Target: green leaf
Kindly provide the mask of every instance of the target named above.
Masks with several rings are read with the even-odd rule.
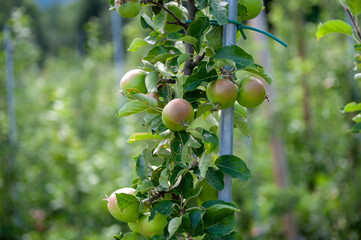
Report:
[[[135,133],[131,135],[127,141],[129,143],[133,143],[138,141],[149,140],[161,140],[165,139],[165,138],[157,134],[147,133]]]
[[[187,143],[187,146],[194,148],[198,148],[202,147],[202,144],[195,139],[192,135],[189,135],[189,139]]]
[[[213,69],[208,73],[205,66],[201,66],[195,74],[193,74],[187,78],[185,84],[184,82],[183,86],[186,91],[191,91],[195,90],[198,86],[200,86],[202,82],[211,82],[217,79],[218,78],[217,71]]]
[[[207,154],[203,156],[204,157],[200,159],[199,170],[200,168],[201,176],[204,177],[205,177],[208,170],[208,168],[212,162],[212,158],[210,154]]]
[[[155,56],[153,60],[151,60],[151,63],[155,63],[159,61],[162,62],[164,62],[166,60],[179,56],[178,54],[170,53],[163,53],[165,54],[160,54],[156,56]]]
[[[234,124],[242,133],[244,135],[248,137],[252,136],[251,135],[251,131],[249,127],[247,119],[240,113],[235,111],[234,114]]]
[[[343,109],[344,112],[352,112],[361,111],[361,103],[358,103],[358,104],[354,102],[350,102],[352,103],[348,103]]]
[[[206,96],[206,92],[202,90],[198,89],[196,89],[196,90],[188,92],[187,91],[184,95],[184,99],[191,103],[193,103],[197,101],[202,98],[207,99]]]
[[[238,70],[243,69],[247,67],[251,67],[254,66],[254,61],[252,57],[252,56],[247,53],[241,48],[240,47],[235,45],[230,45],[232,46],[226,46],[219,49],[214,56],[213,59],[227,59],[231,60],[235,63]]]
[[[224,186],[224,175],[221,171],[216,169],[212,167],[209,167],[206,176],[206,181],[214,188],[218,191],[219,191],[223,190]]]
[[[316,31],[317,40],[319,40],[323,37],[330,33],[339,33],[346,34],[352,36],[352,27],[348,24],[345,22],[341,20],[331,20],[324,23],[320,23],[318,26],[317,33]]]
[[[232,212],[240,212],[240,211],[237,206],[232,203],[230,203],[220,200],[209,200],[211,201],[207,201],[202,204],[203,207],[206,208],[208,213],[217,212],[221,210],[228,210]]]
[[[244,70],[255,74],[261,77],[270,85],[272,84],[272,77],[267,73],[263,67],[257,64],[256,64],[252,67],[246,67]]]
[[[220,25],[224,25],[228,23],[228,4],[226,1],[214,0],[210,0],[210,12],[214,17],[216,20]]]
[[[240,105],[241,104],[235,103],[234,108],[234,112],[239,114],[245,119],[247,119],[247,108]]]
[[[184,34],[178,33],[171,33],[167,35],[167,39],[174,41],[182,41],[184,42],[194,44],[192,45],[196,46],[198,40],[194,37],[190,36],[185,36]]]
[[[154,108],[158,106],[158,104],[155,98],[149,96],[145,94],[140,93],[136,93],[138,94],[134,94],[130,96],[132,97],[143,103],[148,106]]]
[[[147,178],[148,174],[148,170],[146,161],[143,155],[143,153],[139,155],[138,156],[136,160],[136,172],[138,177],[143,180]],[[145,149],[144,149],[143,152],[147,150]]]
[[[186,61],[190,58],[189,55],[189,53],[184,53],[180,55],[177,60],[178,65],[180,65]]]
[[[138,199],[134,196],[129,194],[123,193],[115,193],[117,201],[118,206],[120,210],[121,211],[122,211],[130,205],[138,203],[140,206],[140,203]]]
[[[351,130],[353,133],[360,133],[361,131],[361,122],[357,123],[356,126],[355,124]]]
[[[207,7],[208,6],[208,2],[210,1],[207,0],[196,0],[196,5],[199,10],[201,10]]]
[[[204,226],[202,218],[203,218],[204,212],[203,210],[199,209],[192,209],[184,215],[183,216],[183,223],[185,230],[191,234],[193,236],[198,236],[202,234],[203,234],[203,226]]]
[[[127,50],[131,52],[133,52],[137,50],[139,48],[143,46],[148,45],[148,42],[141,38],[135,38],[130,45],[130,46]]]
[[[233,178],[236,178],[241,181],[246,181],[251,177],[251,173],[247,166],[245,162],[239,158],[233,155],[223,155],[218,158],[215,163],[220,170],[224,173],[229,175]]]
[[[352,13],[356,16],[360,14],[361,12],[361,1],[359,0],[346,0],[345,2],[349,7]]]
[[[236,224],[236,220],[234,215],[231,215],[227,217],[222,219],[223,220],[218,221],[211,225],[206,226],[204,229],[205,232],[213,235],[216,237],[220,237],[232,231]]]
[[[158,76],[158,72],[154,71],[148,74],[145,79],[146,89],[147,87],[148,92],[158,92],[158,88],[157,87],[159,79]]]
[[[201,45],[202,41],[203,43],[203,38],[206,32],[210,25],[209,26],[209,21],[208,17],[200,17],[193,21],[192,22],[189,26],[188,29],[189,35],[197,39],[197,43],[195,45],[195,51],[199,53]]]
[[[160,62],[158,62],[155,64],[155,68],[156,67],[158,72],[164,77],[167,78],[172,78],[174,75],[171,71],[170,72],[168,68],[164,63]]]
[[[220,238],[220,240],[243,240],[243,238],[239,233],[235,232],[232,232],[226,236]]]
[[[204,139],[204,146],[206,150],[207,155],[208,154],[212,152],[216,149],[219,144],[219,140],[217,136],[217,135],[214,134],[203,129],[202,135]]]
[[[152,20],[143,12],[142,11],[141,18],[141,24],[144,29],[150,28],[148,29],[154,30],[155,28],[155,26]]]
[[[196,197],[200,194],[202,187],[198,187],[190,189],[185,193],[187,194],[183,197],[188,200]]]
[[[165,11],[160,11],[157,15],[153,16],[153,22],[156,29],[161,29],[163,26],[166,20],[167,14]]]
[[[160,88],[158,92],[159,94],[165,101],[167,104],[172,98],[172,91],[171,87],[167,86],[168,85],[164,85],[161,87]]]
[[[168,182],[168,171],[169,170],[165,169],[161,172],[161,174],[159,178],[159,182],[160,186],[166,189],[170,188],[169,187]]]
[[[124,240],[146,240],[145,236],[144,238],[140,233],[131,232],[129,232],[125,234],[123,238],[120,239]]]
[[[117,240],[121,240],[122,238],[122,234],[118,235],[113,235],[113,237]]]
[[[169,235],[168,239],[170,239],[178,229],[180,226],[182,222],[182,217],[175,217],[169,222],[168,229]]]
[[[114,0],[109,0],[109,4],[112,6],[114,6]]]
[[[181,132],[176,132],[174,133],[175,137],[171,142],[171,148],[172,158],[173,158],[175,162],[182,162],[182,152],[185,145],[189,139],[189,134],[184,131],[179,131]]]
[[[197,148],[193,147],[192,149],[193,153],[198,157],[201,158],[205,150],[204,145],[201,139],[197,138],[194,138],[194,140],[201,146],[199,147],[195,147]]]
[[[144,102],[137,101],[133,101],[126,103],[120,110],[116,116],[119,118],[126,116],[127,116],[142,112],[149,109],[149,106],[143,103]]]
[[[197,118],[211,110],[214,109],[213,105],[209,103],[205,103],[205,104],[200,105],[198,109],[196,114],[196,118]]]
[[[186,196],[188,191],[194,187],[193,185],[194,181],[193,176],[190,172],[187,172],[183,177],[180,184],[179,185],[176,189],[177,189],[182,196]]]
[[[142,62],[144,66],[143,69],[146,71],[150,72],[155,70],[155,68],[150,62],[143,59],[142,58]]]
[[[168,200],[161,200],[152,208],[150,218],[149,216],[149,221],[153,220],[157,212],[160,214],[167,216],[170,216],[173,212],[175,205],[175,204]]]
[[[167,54],[168,52],[167,53],[167,48],[161,45],[162,46],[156,46],[149,50],[148,55],[145,57],[143,59],[150,62],[154,64],[154,58],[162,54]]]
[[[150,190],[154,188],[154,186],[152,182],[152,181],[146,179],[144,180],[143,180],[141,185],[138,185],[137,189],[136,190],[143,194]]]
[[[361,122],[361,113],[359,114],[358,114],[352,118],[353,121],[357,123]]]

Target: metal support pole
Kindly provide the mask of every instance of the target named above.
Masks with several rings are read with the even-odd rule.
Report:
[[[116,82],[116,88],[119,88],[120,80],[124,73],[125,67],[124,68],[125,63],[124,58],[123,44],[122,31],[122,19],[119,14],[115,11],[111,11],[112,34],[114,57],[115,76]],[[129,155],[129,149],[124,147],[121,151],[122,160],[126,159]],[[125,124],[120,120],[119,127],[120,136],[124,136],[123,135],[126,123]],[[125,103],[125,99],[121,97],[118,97],[118,108],[120,109]],[[123,169],[127,169],[131,166],[129,165],[129,161],[122,161]],[[128,173],[125,170],[124,173],[125,177]],[[123,140],[126,141],[126,139]]]
[[[124,64],[124,54],[123,50],[122,31],[122,19],[116,11],[111,11],[112,32],[112,36],[114,49],[114,53],[115,73],[117,85],[118,86],[119,86],[119,82],[124,70],[123,66]]]
[[[7,91],[8,113],[10,131],[9,133],[10,145],[12,148],[15,147],[17,131],[16,126],[15,112],[14,93],[14,81],[13,58],[13,48],[11,36],[11,30],[9,26],[5,26],[4,31],[4,36],[5,40],[4,42],[5,46],[6,68]],[[12,152],[11,163],[12,166],[14,161],[13,151],[10,152]]]
[[[233,155],[233,129],[234,109],[233,105],[231,108],[225,109],[221,111],[221,116],[220,139],[220,155]],[[237,26],[231,23],[229,23],[224,26],[223,31],[223,46],[236,45]],[[223,190],[218,193],[218,199],[228,202],[232,202],[232,178],[226,174],[224,180],[225,185]],[[227,0],[229,7],[229,19],[233,20],[237,20],[237,0]]]
[[[9,131],[10,155],[9,162],[6,163],[6,167],[7,169],[5,173],[7,175],[6,179],[9,181],[9,185],[11,198],[11,205],[15,206],[18,201],[17,189],[15,168],[16,154],[17,131],[16,124],[15,111],[14,88],[14,80],[13,57],[13,47],[11,33],[11,29],[7,24],[4,29],[4,46],[5,50],[6,72],[7,101],[8,107]],[[14,220],[15,226],[20,228],[22,221],[19,213],[16,207],[13,211],[14,216]]]

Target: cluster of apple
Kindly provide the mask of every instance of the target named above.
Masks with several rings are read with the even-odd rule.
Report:
[[[206,95],[209,102],[215,105],[219,109],[225,109],[233,106],[236,101],[241,105],[248,108],[256,107],[264,101],[266,96],[266,91],[262,81],[253,76],[247,75],[242,80],[239,85],[239,89],[234,82],[225,78],[218,79],[208,84],[206,91]],[[179,98],[171,100],[170,102],[165,105],[160,99],[159,93],[153,92],[147,92],[145,80],[147,74],[142,70],[138,69],[134,69],[126,73],[120,81],[120,88],[124,91],[132,90],[139,93],[146,94],[156,100],[159,108],[163,108],[162,113],[162,120],[164,125],[172,131],[183,131],[190,125],[194,118],[194,110],[192,106],[188,101]]]
[[[153,219],[150,220],[150,212],[143,213],[144,206],[135,196],[136,190],[132,188],[126,187],[117,190],[114,192],[106,199],[108,202],[107,206],[109,211],[113,217],[120,221],[128,223],[128,225],[132,232],[125,235],[122,239],[134,239],[134,235],[141,235],[147,239],[150,239],[155,236],[164,234],[164,229],[168,223],[167,216],[159,213],[155,215]],[[202,191],[198,197],[194,199],[193,203],[196,205],[200,205],[204,202],[211,200],[216,199],[219,193],[210,185],[204,180],[196,183],[196,187],[202,187]],[[117,198],[123,199],[127,199],[128,204],[121,209],[120,208],[118,203]]]
[[[149,239],[156,235],[162,235],[164,229],[168,222],[167,217],[161,214],[158,214],[149,222],[150,212],[142,214],[143,205],[134,195],[135,189],[126,187],[119,189],[111,194],[107,199],[108,203],[107,205],[108,209],[112,216],[120,221],[128,223],[129,228],[134,232],[129,234],[129,239],[133,239],[133,234],[140,234],[145,238]],[[128,204],[121,209],[118,204],[117,198],[127,198],[128,202],[132,203]],[[126,235],[123,239],[127,239]]]

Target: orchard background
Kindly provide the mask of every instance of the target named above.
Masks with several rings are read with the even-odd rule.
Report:
[[[130,144],[126,142],[132,133],[147,131],[141,124],[142,115],[118,119],[114,116],[125,101],[116,91],[120,77],[127,71],[140,66],[139,60],[147,50],[146,46],[134,52],[125,51],[135,37],[144,37],[149,33],[140,26],[139,17],[121,20],[124,58],[122,68],[115,68],[111,15],[107,1],[6,1],[0,3],[0,26],[3,31],[6,22],[11,24],[14,52],[14,76],[15,122],[17,130],[15,154],[11,155],[5,65],[4,32],[1,32],[0,65],[0,157],[1,164],[0,181],[0,239],[111,239],[115,233],[128,231],[128,226],[111,217],[102,198],[118,188],[128,186],[136,175],[134,158],[144,149],[144,142]],[[273,77],[273,90],[267,89],[271,100],[248,112],[252,133],[252,141],[235,128],[235,154],[246,162],[252,173],[252,178],[245,183],[233,181],[233,201],[242,210],[237,215],[237,230],[246,239],[294,239],[295,234],[299,239],[361,239],[361,196],[359,184],[361,177],[360,135],[348,132],[354,124],[351,120],[356,114],[343,114],[339,109],[351,101],[360,102],[360,83],[353,78],[354,49],[352,39],[345,35],[330,35],[317,42],[316,33],[318,23],[333,19],[348,19],[338,1],[281,1],[264,1],[265,9],[262,15],[246,24],[267,30],[288,43],[288,50],[256,34],[247,33],[248,39],[238,44],[254,57],[256,62],[262,64]]]

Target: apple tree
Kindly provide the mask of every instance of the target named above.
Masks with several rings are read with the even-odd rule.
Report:
[[[139,122],[149,128],[149,132],[133,133],[129,138],[128,143],[148,140],[148,144],[140,154],[135,157],[137,178],[132,181],[131,187],[116,190],[108,199],[108,209],[114,217],[121,221],[128,222],[131,232],[114,236],[118,239],[242,239],[241,235],[233,230],[236,224],[235,213],[241,211],[234,204],[217,199],[217,192],[224,188],[224,176],[228,175],[237,180],[246,181],[252,176],[244,161],[235,155],[219,155],[217,151],[219,143],[218,133],[219,119],[217,111],[234,106],[234,124],[247,136],[251,135],[247,120],[247,107],[256,107],[266,99],[264,83],[271,84],[272,80],[260,65],[256,64],[252,56],[238,45],[222,46],[222,26],[228,23],[228,2],[220,0],[200,0],[178,1],[152,0],[110,0],[111,10],[117,10],[122,17],[139,17],[142,28],[150,30],[147,37],[134,39],[128,50],[132,52],[146,45],[152,46],[141,60],[142,66],[126,73],[120,81],[120,93],[127,98],[127,102],[118,113],[116,117],[120,118],[135,114],[142,114],[143,122]],[[240,0],[238,4],[238,21],[247,20],[257,16],[263,8],[263,1]],[[233,21],[241,32],[237,37],[245,37],[239,22]]]

